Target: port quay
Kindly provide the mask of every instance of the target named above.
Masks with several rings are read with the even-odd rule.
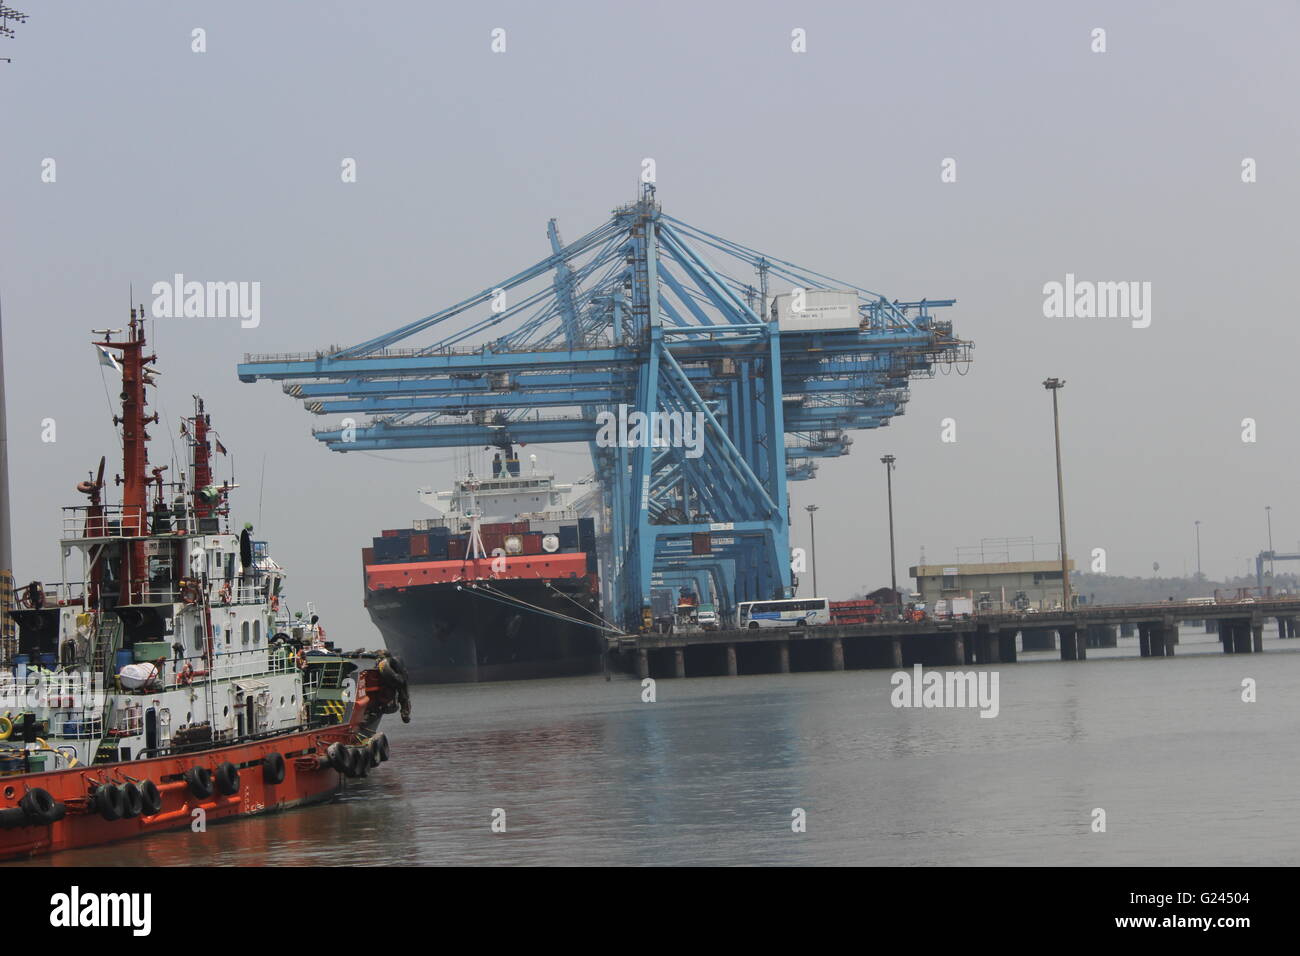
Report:
[[[1059,650],[1061,661],[1085,661],[1089,648],[1131,647],[1138,657],[1175,657],[1181,627],[1202,626],[1207,633],[1217,633],[1224,654],[1262,653],[1265,619],[1277,619],[1279,637],[1295,637],[1300,600],[1294,598],[1208,605],[1168,604],[1096,606],[1070,612],[977,614],[962,619],[777,629],[697,631],[686,633],[623,635],[606,639],[610,653],[631,661],[639,677],[683,677],[909,667],[917,663],[932,667],[1014,663],[1024,651]]]

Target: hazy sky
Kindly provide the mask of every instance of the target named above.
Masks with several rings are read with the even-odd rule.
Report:
[[[947,316],[976,346],[970,373],[914,382],[908,411],[885,430],[856,433],[852,455],[823,462],[817,480],[792,484],[796,544],[805,543],[807,502],[819,503],[819,590],[834,598],[889,582],[881,453],[898,456],[895,486],[900,574],[920,556],[939,563],[986,537],[1058,538],[1047,375],[1061,377],[1069,541],[1076,560],[1103,546],[1113,574],[1195,571],[1193,521],[1201,519],[1205,573],[1238,574],[1266,543],[1264,505],[1271,505],[1277,550],[1300,550],[1295,410],[1297,347],[1294,284],[1300,205],[1296,4],[818,4],[797,3],[497,4],[222,2],[12,3],[32,16],[0,48],[0,170],[0,245],[17,578],[58,576],[59,506],[81,503],[72,486],[116,443],[88,329],[125,324],[129,285],[143,303],[153,282],[173,276],[262,283],[262,325],[242,330],[237,320],[159,320],[152,331],[163,359],[155,459],[166,462],[177,421],[200,392],[238,466],[237,518],[257,521],[261,462],[266,462],[259,529],[290,573],[290,597],[316,600],[333,638],[374,647],[378,639],[361,608],[360,549],[374,533],[423,514],[415,488],[451,482],[454,454],[443,450],[337,455],[316,444],[308,430],[324,423],[269,383],[239,384],[234,369],[245,353],[354,343],[449,305],[545,256],[548,217],[571,239],[598,226],[614,206],[634,199],[641,158],[654,157],[664,211],[715,233],[900,299],[957,298]],[[1043,286],[1070,273],[1087,280],[1151,282],[1152,322],[1143,330],[1122,319],[1044,319]],[[569,447],[532,449],[568,479],[588,472],[586,457]],[[342,158],[358,160],[358,183],[340,182]],[[507,52],[490,52],[492,28],[506,29]],[[807,53],[790,52],[792,29],[807,31]],[[190,52],[193,28],[206,29],[207,53]],[[955,158],[957,182],[940,182],[940,163]],[[957,421],[957,442],[940,442],[945,417]],[[56,419],[57,442],[40,441],[44,418]],[[1258,182],[1241,182],[1244,158],[1256,160]],[[1241,441],[1245,417],[1257,420],[1258,441]],[[57,182],[41,182],[44,159],[55,159]],[[1106,53],[1091,52],[1096,27],[1106,29]]]

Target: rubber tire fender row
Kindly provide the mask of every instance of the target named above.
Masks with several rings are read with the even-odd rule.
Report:
[[[329,744],[326,753],[329,764],[335,771],[347,775],[351,765],[346,746],[339,742]]]
[[[121,790],[123,798],[123,818],[130,819],[140,816],[143,811],[143,796],[138,785],[129,781],[121,786]]]
[[[30,825],[48,825],[62,819],[65,813],[65,805],[58,802],[43,788],[32,788],[21,798],[17,809]]]
[[[378,752],[380,762],[387,762],[390,758],[390,744],[386,734],[381,732],[373,738],[374,744]]]
[[[235,796],[239,791],[241,786],[238,768],[233,763],[224,762],[218,766],[214,775],[214,779],[218,792],[225,796]]]
[[[377,768],[382,761],[379,752],[379,745],[376,739],[372,737],[363,745],[363,749],[367,757],[369,769]]]
[[[190,793],[196,798],[205,799],[213,795],[213,783],[211,771],[202,766],[194,766],[183,772],[183,778],[188,786]]]
[[[262,763],[262,770],[263,780],[266,784],[275,785],[282,783],[286,775],[286,760],[280,752],[273,752],[264,757]]]
[[[149,779],[145,779],[138,784],[142,800],[142,816],[150,817],[159,813],[162,809],[163,799],[160,789],[155,782]]]
[[[347,746],[348,758],[348,776],[354,778],[362,777],[367,775],[369,766],[369,754],[363,747]]]
[[[122,791],[116,784],[100,784],[95,790],[93,799],[95,808],[101,817],[107,821],[115,821],[120,819],[124,816],[126,809],[126,802]]]

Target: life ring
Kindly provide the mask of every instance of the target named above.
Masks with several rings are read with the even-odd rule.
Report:
[[[12,719],[7,715],[0,715],[0,741],[9,739],[14,729],[14,724]]]
[[[198,603],[201,595],[201,591],[198,585],[192,582],[188,582],[182,588],[181,593],[182,601],[187,605],[192,605]]]
[[[240,779],[238,770],[233,763],[224,762],[217,767],[214,777],[217,789],[223,796],[232,796],[238,793],[240,789]]]
[[[306,669],[308,665],[304,648],[299,647],[296,654],[296,660],[297,666],[301,669]]]
[[[229,582],[222,583],[219,593],[221,603],[230,605],[232,592]]]
[[[213,795],[212,773],[204,766],[195,766],[185,770],[182,776],[192,795],[203,800]]]
[[[193,678],[194,669],[190,663],[188,661],[177,675],[177,682],[179,685],[186,686],[190,684]]]
[[[270,604],[272,611],[278,612],[280,607],[280,601],[278,596],[272,596]]]
[[[283,782],[286,774],[286,763],[283,755],[278,752],[272,752],[263,758],[262,765],[263,781],[268,784],[275,785]]]
[[[19,808],[31,823],[46,825],[55,822],[63,817],[65,809],[64,804],[55,801],[49,792],[41,788],[31,788],[19,802]]]

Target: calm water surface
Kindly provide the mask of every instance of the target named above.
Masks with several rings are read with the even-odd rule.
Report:
[[[1264,655],[1223,656],[1215,639],[1186,628],[1175,659],[1136,660],[1136,639],[1122,639],[1118,651],[1090,651],[1087,663],[1063,663],[1047,652],[1022,655],[1020,664],[999,666],[1001,714],[989,720],[974,710],[895,710],[888,670],[657,681],[658,702],[641,703],[639,682],[623,677],[415,688],[413,723],[386,722],[394,758],[328,805],[213,826],[206,834],[177,833],[55,856],[42,865],[567,864],[1114,864],[1243,865],[1300,863],[1300,643],[1266,631]],[[1246,676],[1258,681],[1258,702],[1241,702],[1241,682]],[[1091,811],[1106,809],[1107,833],[1090,833]],[[807,833],[791,832],[791,809],[807,810]],[[505,809],[507,833],[491,832],[493,808]]]

